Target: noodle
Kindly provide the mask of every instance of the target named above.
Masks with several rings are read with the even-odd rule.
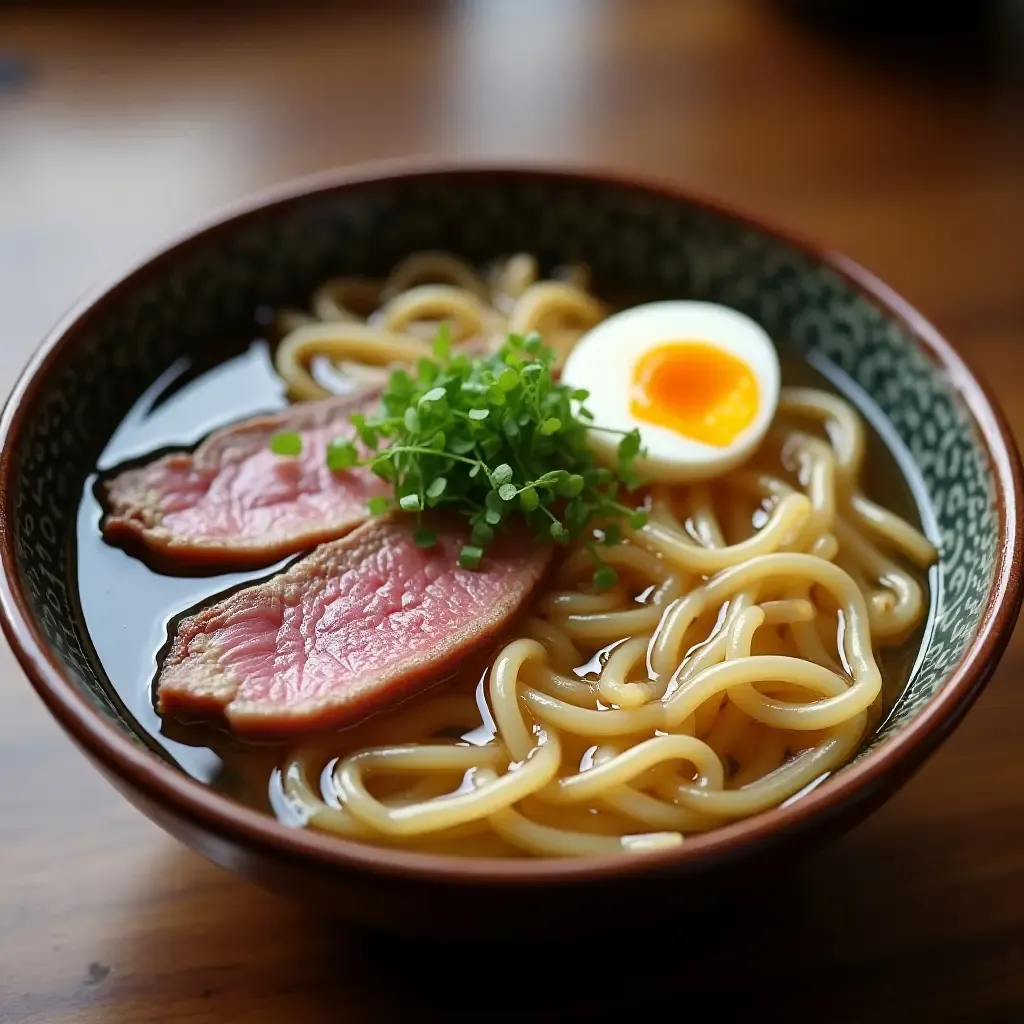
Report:
[[[602,553],[621,581],[607,592],[591,590],[592,558],[583,547],[567,552],[550,584],[484,669],[475,697],[446,688],[344,736],[320,737],[291,752],[280,774],[286,799],[309,825],[355,839],[470,852],[475,848],[549,856],[588,855],[657,848],[776,806],[851,757],[880,706],[882,687],[877,651],[901,643],[926,615],[925,592],[915,572],[935,562],[936,550],[914,527],[861,494],[866,429],[858,413],[840,397],[812,388],[783,387],[774,426],[752,462],[709,484],[651,490],[649,523]],[[490,347],[508,331],[541,331],[561,358],[608,310],[588,292],[586,271],[573,267],[566,280],[540,280],[536,259],[521,253],[481,274],[463,260],[445,253],[419,253],[404,259],[386,280],[337,279],[316,290],[311,315],[288,313],[275,361],[294,398],[317,398],[328,392],[311,374],[312,360],[325,357],[343,372],[413,361],[427,352],[426,331],[448,321],[455,343]]]
[[[494,348],[511,331],[524,334],[540,330],[562,361],[580,335],[605,317],[609,310],[585,290],[590,278],[584,267],[568,267],[565,280],[538,281],[536,259],[522,253],[494,267],[487,280],[465,261],[448,253],[419,252],[401,261],[385,281],[357,277],[330,279],[312,295],[312,314],[289,309],[277,317],[283,336],[275,355],[276,370],[287,383],[290,397],[299,401],[320,398],[332,393],[310,371],[315,359],[329,359],[336,372],[359,383],[383,383],[380,373],[365,374],[359,364],[381,367],[414,361],[429,350],[427,343],[440,323],[448,323],[454,342]]]

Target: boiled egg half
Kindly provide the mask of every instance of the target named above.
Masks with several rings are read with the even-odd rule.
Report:
[[[585,403],[598,427],[626,431],[638,428],[647,455],[635,463],[636,470],[651,480],[672,483],[696,482],[718,476],[744,462],[761,442],[773,418],[779,400],[780,376],[778,356],[770,337],[754,320],[729,307],[697,301],[664,301],[632,307],[606,319],[578,339],[563,368],[562,381],[590,393]],[[597,455],[614,464],[619,435],[592,430],[589,437]]]

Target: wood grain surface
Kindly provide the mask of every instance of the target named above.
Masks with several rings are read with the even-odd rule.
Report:
[[[957,28],[946,48],[927,46],[929,4],[904,38],[865,48],[847,28],[830,35],[756,0],[466,0],[460,3],[380,2],[291,7],[136,5],[97,13],[46,5],[0,8],[0,386],[5,393],[42,333],[81,290],[220,202],[296,174],[369,158],[425,154],[572,160],[655,174],[740,204],[851,254],[923,309],[991,381],[1019,437],[1024,431],[1024,87],[1020,4],[1006,4],[990,43]],[[180,847],[127,805],[90,769],[48,718],[5,647],[0,652],[0,1020],[6,1024],[297,1022],[463,1019],[651,1019],[660,1008],[681,1018],[701,1003],[771,1019],[1020,1022],[1024,1015],[1024,644],[1018,632],[996,677],[959,731],[906,789],[868,823],[758,894],[725,894],[715,918],[653,921],[650,935],[612,935],[601,927],[599,898],[573,950],[552,952],[428,945],[363,934],[314,917],[232,878]]]

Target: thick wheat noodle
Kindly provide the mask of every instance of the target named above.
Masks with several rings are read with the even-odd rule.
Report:
[[[593,326],[606,316],[607,310],[604,304],[583,290],[568,283],[556,281],[544,281],[531,284],[519,297],[509,319],[510,330],[524,334],[556,326],[571,326],[584,330]]]
[[[861,526],[892,544],[921,568],[926,568],[935,562],[937,555],[934,545],[910,524],[862,496],[856,487],[864,459],[865,439],[863,422],[853,408],[840,397],[815,389],[786,387],[781,390],[779,412],[807,417],[824,425],[829,435],[837,460],[837,488],[840,500],[849,507]]]
[[[587,265],[580,263],[574,263],[558,267],[553,273],[553,278],[568,284],[577,289],[586,292],[591,291],[591,271]]]
[[[292,399],[311,399],[327,396],[331,390],[313,378],[308,368],[317,357],[330,359],[340,376],[364,384],[381,385],[383,376],[377,367],[395,362],[410,362],[429,352],[424,332],[433,332],[438,322],[449,322],[456,342],[487,349],[511,330],[531,331],[541,322],[564,355],[582,332],[605,316],[607,309],[586,291],[587,274],[580,268],[568,268],[580,284],[556,280],[538,281],[536,258],[520,253],[498,265],[490,277],[490,285],[466,260],[445,252],[420,252],[401,260],[384,283],[360,277],[339,277],[328,280],[313,293],[310,313],[290,309],[279,314],[277,323],[283,334],[274,357],[277,371],[286,382]],[[342,325],[364,332],[360,337],[391,341],[397,336],[419,348],[395,348],[378,357],[338,343],[352,335],[336,333]],[[520,327],[510,326],[508,317],[518,315]],[[315,328],[334,327],[317,335]],[[360,370],[360,362],[373,364]]]
[[[365,840],[374,837],[380,840],[383,835],[363,823],[346,809],[327,805],[309,781],[310,762],[308,758],[296,758],[286,768],[285,788],[291,797],[306,808],[308,825],[348,838]],[[440,789],[432,777],[427,776],[388,802],[392,806],[410,805],[443,796],[445,789],[442,776]],[[477,819],[465,823],[438,830],[431,835],[435,841],[448,841],[468,838],[485,832],[488,826],[485,820]],[[409,837],[395,834],[386,838],[397,842],[408,841]]]
[[[604,319],[608,311],[606,307],[591,295],[571,284],[557,281],[544,281],[533,284],[525,290],[515,303],[509,316],[508,328],[511,332],[522,334],[541,332],[549,346],[555,349],[559,362],[563,361],[582,333]]]
[[[532,616],[523,622],[523,630],[525,634],[543,644],[548,652],[550,663],[566,671],[570,671],[584,660],[579,650],[561,627],[547,620]]]
[[[584,680],[545,669],[534,671],[527,670],[525,681],[532,687],[575,706],[586,708],[596,708],[598,704],[599,694],[594,685]]]
[[[523,760],[534,746],[533,732],[525,721],[519,706],[519,694],[518,685],[520,670],[524,663],[530,660],[537,660],[544,666],[546,659],[546,651],[542,645],[530,639],[520,639],[508,644],[498,655],[490,671],[489,680],[490,705],[497,728],[513,760]]]
[[[712,728],[706,734],[701,736],[705,741],[723,760],[736,752],[745,735],[754,727],[754,723],[731,702],[725,701],[720,712],[716,717]]]
[[[630,681],[638,666],[643,669],[643,674],[647,677],[647,653],[650,637],[642,634],[630,638],[617,646],[610,654],[601,671],[598,683],[598,692],[605,703],[625,708],[636,707],[654,700],[661,700],[668,682],[667,678]]]
[[[704,483],[698,483],[691,488],[690,499],[692,518],[697,535],[705,547],[712,548],[720,548],[725,547],[725,541],[713,508],[709,486]]]
[[[861,712],[836,728],[822,744],[800,753],[764,777],[739,789],[713,791],[687,783],[676,785],[671,798],[680,805],[724,818],[745,817],[778,804],[838,766],[849,757],[862,737],[866,723],[866,714]]]
[[[475,695],[448,689],[359,726],[345,750],[339,735],[312,740],[290,756],[280,775],[286,799],[313,826],[361,841],[466,851],[485,839],[534,856],[596,855],[658,848],[777,805],[811,785],[852,756],[878,706],[882,680],[873,649],[904,637],[925,614],[924,590],[904,561],[922,569],[935,561],[935,548],[914,527],[860,494],[866,437],[860,415],[843,399],[814,389],[786,387],[771,435],[749,466],[688,490],[653,487],[647,527],[625,531],[626,542],[598,550],[620,579],[609,591],[592,591],[593,555],[582,547],[569,551],[517,627],[492,658]],[[538,279],[537,261],[523,254],[496,266],[485,279],[458,257],[426,252],[403,261],[382,286],[349,278],[328,282],[313,299],[321,323],[304,322],[278,346],[277,362],[294,395],[322,395],[307,368],[316,355],[340,364],[380,366],[419,358],[429,347],[412,333],[428,321],[451,320],[457,337],[487,334],[507,316],[511,330],[553,332],[566,344],[605,315],[605,307],[576,283]],[[357,316],[374,304],[386,303],[367,326]]]
[[[515,303],[531,285],[535,283],[538,277],[538,268],[536,258],[527,254],[518,254],[498,266],[494,271],[492,287],[495,305],[506,314],[510,313]]]
[[[380,835],[365,825],[343,808],[331,806],[324,802],[318,791],[311,786],[309,779],[311,758],[295,758],[287,767],[286,790],[304,806],[307,816],[307,823],[317,828],[350,838],[365,839]],[[390,798],[396,803],[411,803],[433,798],[450,789],[450,784],[446,784],[442,775],[424,777],[396,797]],[[479,834],[486,829],[486,823],[477,821],[436,832],[433,838],[444,840],[458,839]]]
[[[730,788],[741,789],[774,771],[781,765],[786,755],[787,745],[785,734],[778,730],[769,728],[753,729],[747,734],[741,747],[750,747],[753,753],[730,778]]]
[[[452,254],[444,252],[424,251],[409,255],[396,265],[387,279],[382,290],[382,298],[386,301],[420,284],[429,283],[454,285],[472,293],[480,300],[486,300],[488,292],[486,284],[474,268],[466,261]]]
[[[794,433],[783,446],[782,458],[784,462],[791,458],[798,464],[801,473],[806,474],[806,490],[811,503],[811,510],[800,535],[791,546],[797,550],[811,550],[814,544],[831,534],[834,528],[836,517],[836,462],[832,449],[821,440],[799,433]]]
[[[601,804],[648,828],[686,833],[707,831],[722,823],[722,819],[709,816],[701,812],[673,804],[627,785],[611,787],[598,798]]]
[[[656,554],[634,545],[621,544],[606,549],[601,552],[602,561],[607,565],[636,574],[640,577],[661,583],[666,582],[674,575],[671,568]],[[560,568],[557,577],[559,583],[569,584],[591,579],[593,573],[593,556],[586,549],[578,549],[567,557]]]
[[[553,616],[560,614],[590,616],[599,612],[605,612],[621,606],[626,600],[625,589],[619,585],[602,592],[590,594],[569,590],[551,590],[537,603],[537,611],[544,615]]]
[[[703,483],[698,483],[689,490],[691,519],[695,533],[706,548],[724,548],[726,543],[714,509],[710,487]],[[721,710],[725,697],[724,693],[712,697],[694,711],[694,735],[702,736],[709,731]],[[669,678],[669,673],[656,674],[651,658],[653,650],[649,648],[648,663],[649,673],[659,678]],[[719,647],[717,651],[705,651],[701,658],[709,662],[721,656]],[[690,671],[699,670],[701,662],[690,659]],[[670,508],[671,499],[664,499]],[[719,622],[724,621],[720,613]]]
[[[779,411],[783,416],[801,416],[816,421],[825,427],[836,456],[837,472],[837,485],[841,495],[848,497],[855,487],[863,464],[865,448],[865,437],[863,423],[859,415],[845,400],[821,390],[801,387],[783,387],[780,394]]]
[[[327,392],[309,373],[308,366],[314,357],[324,355],[336,361],[352,360],[376,366],[383,366],[414,361],[430,353],[430,344],[408,335],[398,335],[357,323],[332,322],[309,324],[294,329],[278,346],[275,355],[275,364],[278,372],[287,383],[290,396],[299,399],[315,399],[323,396]]]
[[[607,789],[629,784],[640,774],[654,766],[667,761],[682,761],[693,765],[698,774],[697,785],[717,790],[723,789],[725,778],[724,769],[717,755],[708,745],[695,737],[683,735],[657,736],[641,742],[594,765],[587,770],[557,779],[534,795],[542,801],[554,804],[592,802],[600,798]]]
[[[394,334],[406,333],[412,324],[424,321],[448,321],[453,327],[453,340],[460,341],[484,334],[487,310],[473,293],[463,288],[450,285],[425,284],[397,294],[381,309],[381,320],[385,329]]]
[[[885,638],[903,635],[922,618],[924,607],[924,595],[921,585],[908,573],[902,570],[890,559],[880,552],[846,523],[840,520],[837,529],[838,540],[846,556],[865,576],[871,586],[868,607],[874,636]]]
[[[629,835],[613,836],[600,835],[552,827],[533,821],[509,807],[491,816],[490,823],[494,830],[511,844],[536,855],[545,856],[596,856],[632,851],[637,852],[675,846],[682,841],[679,832],[649,833],[638,836]],[[488,784],[490,778],[484,775],[480,784]]]
[[[805,495],[793,493],[780,500],[771,513],[768,521],[763,528],[750,538],[737,544],[718,549],[699,546],[664,509],[656,507],[646,527],[639,531],[627,530],[628,536],[638,544],[659,553],[684,572],[696,575],[711,575],[749,558],[778,549],[782,544],[802,528],[811,511],[810,501]]]
[[[654,630],[661,618],[663,609],[681,593],[685,581],[670,572],[656,556],[635,545],[613,546],[602,553],[602,559],[609,565],[640,576],[656,584],[646,604],[612,612],[598,607],[588,607],[590,595],[568,592],[558,592],[556,605],[548,605],[548,611],[560,611],[564,617],[560,623],[569,640],[612,640]],[[593,558],[587,551],[582,550],[569,557],[558,575],[558,582],[575,580],[581,575],[593,576]]]
[[[707,583],[679,600],[674,613],[683,621],[677,624],[675,635],[679,635],[680,624],[694,622],[707,607],[717,607],[739,593],[757,588],[760,583],[773,578],[783,578],[789,584],[800,583],[819,586],[828,593],[845,614],[844,646],[846,658],[855,684],[862,683],[877,694],[882,679],[872,654],[867,606],[862,594],[849,576],[835,565],[810,555],[794,553],[776,553],[758,556],[722,571]],[[661,648],[661,657],[672,661],[671,651]],[[655,671],[659,670],[659,664],[654,663]]]
[[[668,580],[658,588],[649,603],[624,610],[591,614],[569,614],[562,621],[564,630],[573,641],[588,641],[607,643],[640,632],[653,632],[660,620],[664,609],[681,591],[677,581]]]
[[[934,563],[937,557],[937,551],[934,545],[910,524],[856,492],[851,498],[849,512],[861,526],[873,533],[881,540],[888,543],[912,561],[920,568],[927,568]]]
[[[311,307],[316,318],[323,321],[338,321],[363,322],[365,317],[360,314],[359,310],[372,311],[380,306],[382,287],[380,282],[364,278],[335,278],[324,283],[312,294]]]
[[[377,770],[395,772],[450,770],[454,768],[477,771],[480,766],[495,768],[502,764],[505,752],[501,745],[463,747],[452,745],[409,744],[397,747],[365,750],[340,761],[335,769],[335,782],[346,809],[363,823],[387,835],[419,835],[466,823],[503,809],[546,785],[556,775],[561,759],[561,748],[556,735],[550,735],[546,741],[529,751],[517,770],[505,772],[487,786],[460,793],[452,793],[421,803],[392,808],[371,795],[364,782],[364,774]]]

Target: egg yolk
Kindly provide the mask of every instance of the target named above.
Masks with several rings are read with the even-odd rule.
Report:
[[[750,367],[732,354],[705,342],[687,341],[665,343],[650,349],[641,356],[635,366],[631,411],[636,418],[676,432],[694,440],[716,447],[725,447],[734,441],[755,419],[759,403],[758,383]]]

